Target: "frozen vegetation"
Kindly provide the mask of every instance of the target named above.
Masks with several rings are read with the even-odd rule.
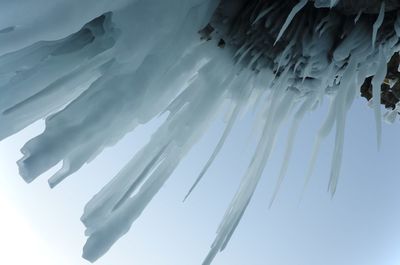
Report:
[[[292,116],[292,122],[284,161],[276,188],[275,196],[286,173],[298,128],[304,115],[318,107],[324,99],[330,101],[330,110],[317,136],[307,178],[312,174],[321,141],[333,130],[336,137],[328,190],[334,195],[339,178],[347,112],[365,79],[371,77],[372,93],[371,105],[374,109],[378,142],[381,138],[381,86],[387,74],[387,63],[400,48],[400,18],[397,1],[285,0],[220,1],[214,0],[22,0],[0,0],[0,140],[8,137],[40,119],[45,118],[46,128],[42,134],[27,142],[22,149],[23,157],[18,163],[21,175],[28,183],[62,161],[62,167],[48,182],[53,188],[132,130],[163,113],[167,113],[167,119],[152,136],[150,141],[86,206],[82,217],[88,239],[82,257],[91,261],[97,260],[127,231],[157,193],[180,162],[221,111],[227,111],[222,105],[230,104],[225,130],[215,150],[194,184],[194,188],[218,154],[238,117],[250,109],[258,109],[260,113],[256,122],[261,131],[258,135],[258,144],[247,170],[218,229],[216,238],[203,264],[210,264],[218,252],[224,249],[250,202],[272,150],[275,138],[283,121]],[[384,115],[390,121],[395,120],[399,105]]]

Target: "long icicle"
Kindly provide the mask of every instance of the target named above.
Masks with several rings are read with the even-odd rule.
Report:
[[[279,41],[292,21],[296,14],[302,10],[308,2],[308,0],[300,0],[300,2],[293,7],[281,29],[274,43],[275,46],[278,41]]]

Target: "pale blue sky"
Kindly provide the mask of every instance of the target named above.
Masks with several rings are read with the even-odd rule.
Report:
[[[389,125],[384,124],[382,149],[377,152],[374,118],[372,110],[368,108],[363,100],[359,99],[350,112],[347,124],[344,159],[341,177],[336,195],[332,200],[327,191],[329,169],[333,145],[332,136],[324,142],[317,168],[302,202],[298,204],[315,134],[325,114],[325,107],[307,116],[300,130],[288,175],[272,208],[268,209],[269,201],[281,162],[286,134],[283,130],[275,150],[264,173],[264,177],[248,210],[226,250],[216,258],[214,265],[322,265],[397,265],[400,261],[400,177],[398,173],[400,142],[400,123]],[[107,255],[98,261],[96,265],[183,265],[200,264],[213,240],[217,227],[246,167],[251,150],[251,117],[247,116],[237,125],[226,146],[201,183],[186,203],[182,203],[182,199],[204,163],[222,129],[220,121],[214,124],[210,131],[192,151],[125,237],[120,240]],[[139,147],[144,144],[157,122],[143,127],[128,136],[114,148],[108,149],[94,161],[53,190],[48,189],[46,174],[30,185],[25,184],[17,174],[15,161],[21,157],[19,150],[25,141],[42,130],[42,123],[38,122],[26,130],[0,143],[0,187],[3,224],[16,224],[6,230],[15,232],[15,237],[25,242],[24,233],[17,233],[22,223],[15,221],[16,216],[31,227],[34,234],[42,240],[44,253],[52,254],[42,258],[54,257],[52,262],[76,265],[90,264],[79,257],[85,240],[83,233],[84,228],[79,220],[85,204],[124,164]],[[13,245],[6,242],[9,238],[0,237],[2,251],[10,252]],[[20,254],[29,256],[29,244],[22,244]],[[0,264],[10,265],[3,260],[6,255],[0,255]],[[19,214],[8,215],[10,208]]]

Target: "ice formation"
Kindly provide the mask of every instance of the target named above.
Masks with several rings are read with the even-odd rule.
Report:
[[[48,181],[52,188],[93,159],[105,148],[113,145],[127,133],[162,113],[167,113],[167,119],[152,136],[150,141],[86,206],[82,217],[88,239],[83,252],[84,259],[96,261],[125,233],[160,189],[183,158],[222,110],[222,103],[230,103],[225,131],[189,193],[199,182],[221,149],[238,116],[250,108],[262,107],[257,123],[262,128],[252,160],[222,221],[211,249],[203,264],[210,264],[216,255],[226,247],[253,195],[269,157],[280,125],[287,117],[294,117],[274,197],[286,173],[298,127],[304,115],[315,108],[326,98],[331,101],[330,111],[318,134],[307,177],[312,174],[321,141],[334,129],[336,138],[328,191],[334,194],[340,173],[346,114],[364,81],[369,77],[372,89],[371,105],[375,112],[378,141],[381,137],[381,86],[387,74],[387,63],[400,48],[400,2],[392,0],[247,0],[86,0],[28,0],[24,1],[2,0],[0,21],[0,140],[10,136],[39,119],[45,118],[46,130],[22,147],[23,158],[18,163],[21,175],[28,183],[61,161],[64,166]],[[384,118],[393,122],[400,107],[398,103]]]

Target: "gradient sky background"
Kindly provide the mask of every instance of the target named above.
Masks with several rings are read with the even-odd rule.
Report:
[[[381,150],[377,151],[373,111],[367,107],[363,99],[358,99],[348,117],[341,179],[335,196],[332,200],[327,189],[333,145],[333,134],[323,144],[316,171],[301,203],[301,192],[315,134],[326,114],[326,105],[307,116],[300,130],[287,177],[272,208],[267,209],[281,164],[287,132],[283,129],[253,200],[227,249],[216,258],[214,265],[360,265],[396,265],[400,263],[400,178],[399,173],[400,125],[398,121],[393,125],[384,124]],[[108,149],[95,160],[53,190],[48,189],[47,178],[51,173],[45,174],[29,186],[19,178],[15,161],[21,157],[19,150],[26,141],[43,130],[43,122],[40,121],[18,134],[0,143],[0,264],[84,265],[89,263],[79,257],[85,240],[84,228],[79,219],[85,204],[129,159],[149,138],[149,134],[158,125],[156,120],[125,137],[116,147]],[[182,203],[183,198],[212,150],[222,130],[221,120],[217,121],[207,134],[182,163],[161,191],[133,226],[130,232],[114,245],[110,252],[95,264],[100,265],[184,265],[201,264],[214,238],[216,229],[238,185],[251,154],[252,134],[252,113],[238,123],[226,146],[194,193],[187,202]]]

